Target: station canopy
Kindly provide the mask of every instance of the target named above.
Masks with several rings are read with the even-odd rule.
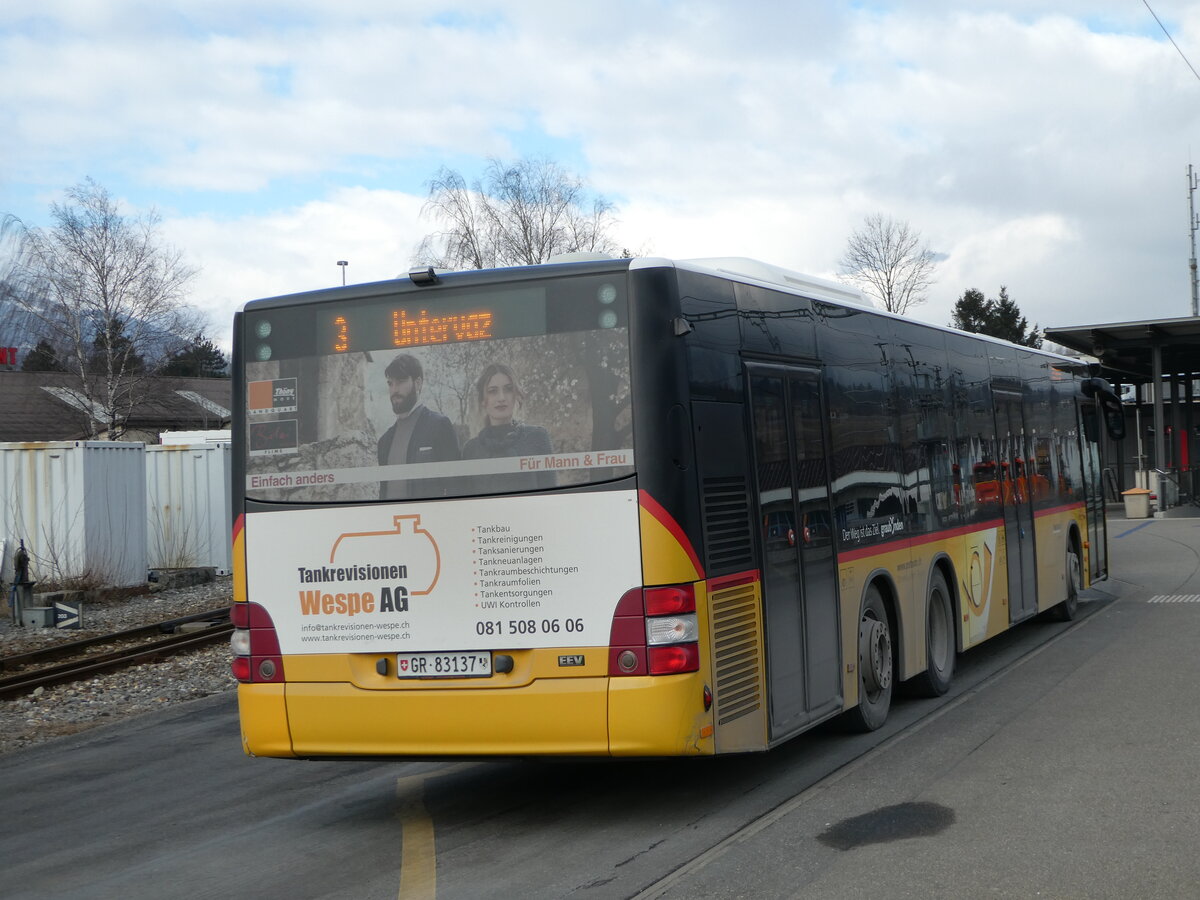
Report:
[[[1195,374],[1200,371],[1200,317],[1180,318],[1044,329],[1046,339],[1060,345],[1098,358],[1110,380],[1126,383],[1139,383],[1154,381],[1154,354],[1156,347],[1161,353],[1161,371],[1163,375]]]

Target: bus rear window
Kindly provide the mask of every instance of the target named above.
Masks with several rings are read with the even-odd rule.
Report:
[[[246,496],[253,499],[301,503],[406,500],[543,490],[618,478],[633,472],[627,313],[622,274],[551,279],[525,285],[408,291],[347,301],[246,307],[242,334],[246,407]]]

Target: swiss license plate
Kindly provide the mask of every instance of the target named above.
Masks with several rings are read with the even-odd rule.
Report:
[[[492,657],[490,652],[473,651],[401,653],[397,655],[397,677],[402,678],[445,678],[486,677],[492,675]]]

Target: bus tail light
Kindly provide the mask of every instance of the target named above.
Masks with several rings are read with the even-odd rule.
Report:
[[[614,616],[610,635],[609,676],[676,674],[697,671],[699,667],[699,633],[694,586],[688,584],[630,590],[622,596]]]
[[[683,613],[694,613],[696,609],[695,594],[693,585],[674,586],[650,588],[644,590],[644,603],[646,615],[651,617]]]
[[[675,674],[698,671],[699,665],[699,649],[697,643],[649,647],[649,671],[651,675]]]
[[[281,655],[277,634],[269,614],[261,605],[249,602],[235,602],[231,607],[230,616],[234,629],[231,639],[232,660],[231,669],[236,679],[241,683],[278,682],[283,681],[283,671]]]

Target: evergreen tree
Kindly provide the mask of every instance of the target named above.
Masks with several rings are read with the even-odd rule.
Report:
[[[21,367],[22,371],[35,372],[66,372],[66,367],[59,358],[55,349],[48,340],[42,338],[36,345],[25,357]]]
[[[137,351],[129,337],[125,333],[125,322],[122,318],[114,316],[98,324],[96,330],[88,365],[91,372],[102,374],[109,372],[127,375],[144,373],[145,369],[144,359]]]
[[[988,299],[977,289],[969,289],[956,301],[950,325],[964,331],[988,335],[1033,348],[1041,348],[1042,338],[1036,323],[1030,328],[1027,318],[1023,316],[1017,304],[1009,298],[1005,286],[1001,286],[998,299]]]
[[[951,325],[961,330],[974,333],[987,333],[985,329],[989,321],[989,302],[981,291],[973,288],[965,291],[962,297],[955,304]]]
[[[166,375],[190,377],[227,377],[227,359],[221,350],[209,339],[198,332],[185,346],[171,355],[161,368],[159,374]]]
[[[993,308],[993,330],[989,333],[1018,344],[1031,347],[1041,347],[1042,340],[1036,324],[1030,328],[1026,317],[1022,315],[1018,306],[1009,298],[1005,287],[1001,286],[1000,295]]]

